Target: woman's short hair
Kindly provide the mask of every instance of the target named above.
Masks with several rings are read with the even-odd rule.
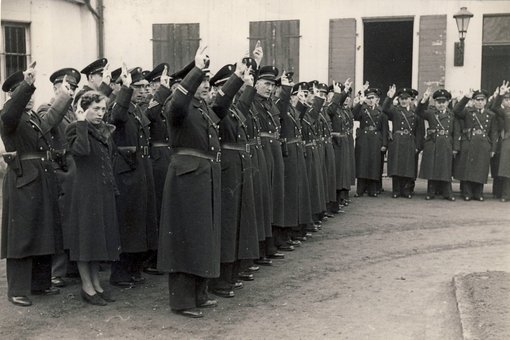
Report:
[[[86,91],[81,97],[81,106],[83,110],[87,110],[92,103],[97,103],[107,98],[104,95],[99,92],[95,91]]]

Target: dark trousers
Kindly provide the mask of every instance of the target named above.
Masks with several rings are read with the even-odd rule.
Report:
[[[218,278],[210,279],[209,282],[209,289],[225,289],[232,290],[235,282],[236,282],[239,269],[239,261],[228,263],[220,263],[220,275]]]
[[[505,179],[505,177],[495,176],[493,179],[492,191],[494,198],[502,198],[504,185]]]
[[[477,199],[481,197],[483,197],[483,192],[484,184],[467,181],[463,181],[461,182],[462,186],[462,195],[465,197]]]
[[[169,291],[169,303],[172,310],[181,310],[195,308],[208,300],[207,289],[207,279],[205,278],[185,273],[169,273],[169,279],[168,283]]]
[[[69,260],[69,253],[70,252],[66,251],[61,253],[55,254],[52,257],[52,277],[58,277],[62,278],[68,276],[72,276],[76,277],[80,275],[77,268],[76,262]]]
[[[412,178],[397,176],[392,176],[392,191],[393,195],[396,195],[407,196],[411,194],[411,184],[413,179]]]
[[[157,250],[148,250],[145,256],[145,258],[143,262],[143,268],[157,268]]]
[[[119,257],[119,261],[112,262],[111,269],[110,282],[127,282],[131,281],[133,277],[141,277],[141,275],[145,253],[121,253]]]
[[[360,197],[361,196],[366,192],[370,195],[372,196],[376,194],[377,193],[377,189],[378,183],[380,181],[374,180],[361,178],[357,178],[357,193]]]
[[[431,197],[433,197],[437,194],[441,194],[444,198],[450,198],[452,195],[452,186],[451,182],[445,181],[428,180],[427,185],[427,195]]]
[[[6,261],[6,269],[8,288],[8,296],[28,296],[31,291],[39,291],[48,289],[51,285],[51,255],[45,255],[43,256],[36,256],[17,259],[12,259],[8,258]]]
[[[264,253],[267,255],[272,255],[278,252],[275,239],[275,230],[273,226],[272,231],[272,233],[273,237],[267,237],[264,242]]]
[[[502,178],[502,182],[501,187],[502,187],[501,192],[501,198],[508,200],[510,199],[510,178],[506,177],[500,177],[498,178]]]
[[[274,243],[277,248],[287,244],[288,241],[290,241],[290,232],[291,228],[286,228],[274,226],[272,227]]]

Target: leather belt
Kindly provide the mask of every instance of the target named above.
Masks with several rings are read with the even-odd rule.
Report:
[[[51,155],[51,151],[47,150],[49,151],[43,152],[32,152],[26,153],[19,155],[19,159],[23,161],[24,160],[38,160],[45,161],[50,160],[52,159]]]
[[[308,147],[309,146],[316,146],[316,141],[314,140],[310,142],[308,142],[304,145]]]
[[[332,132],[331,135],[333,137],[341,138],[342,137],[347,137],[347,134],[345,134],[338,132]]]
[[[279,139],[279,133],[277,132],[273,133],[265,132],[260,132],[259,136],[263,138]]]
[[[396,134],[405,135],[409,135],[411,133],[410,130],[406,129],[402,130],[398,130],[393,132]]]
[[[427,132],[427,134],[435,134],[439,136],[444,136],[448,134],[448,131],[443,129],[439,130],[433,129],[428,129]]]
[[[259,146],[261,145],[261,141],[260,137],[255,137],[257,138],[250,139],[248,143],[250,146],[254,146],[258,145]]]
[[[140,151],[142,156],[148,156],[149,154],[149,147],[147,146],[142,146],[138,148],[137,146],[118,146],[117,149],[121,151],[125,151],[135,153],[139,151]]]
[[[283,140],[288,144],[301,143],[302,141],[301,137],[293,137],[291,138],[287,138]]]
[[[362,130],[367,131],[374,131],[376,130],[375,126],[374,126],[371,125],[366,127]]]
[[[474,129],[471,131],[473,135],[482,135],[486,133],[483,130],[479,129]]]
[[[174,155],[184,155],[196,157],[210,160],[214,162],[220,162],[221,160],[221,152],[218,152],[214,154],[209,154],[203,151],[197,149],[187,148],[175,148],[173,154]]]
[[[151,145],[151,147],[155,148],[158,147],[169,147],[168,143],[160,142],[152,142]]]
[[[221,148],[227,150],[244,151],[248,153],[250,152],[250,144],[236,143],[223,143],[222,145],[221,143]]]

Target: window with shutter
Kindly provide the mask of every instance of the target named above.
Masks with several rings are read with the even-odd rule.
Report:
[[[250,52],[254,49],[256,42],[260,39],[264,53],[264,57],[262,61],[262,65],[271,65],[275,66],[279,69],[280,73],[284,70],[294,72],[293,80],[297,82],[299,78],[299,20],[284,20],[282,21],[264,21],[250,22]]]
[[[426,15],[420,17],[419,40],[418,75],[418,91],[422,94],[429,86],[435,89],[444,87],[445,81],[446,49],[446,35],[447,15]]]
[[[153,24],[153,66],[166,61],[169,65],[169,72],[172,73],[181,69],[191,61],[192,61],[199,46],[200,41],[199,32],[199,23],[190,23],[186,24]]]
[[[329,84],[331,84],[333,80],[338,81],[343,83],[349,77],[355,84],[355,71],[356,37],[356,20],[352,18],[347,19],[331,19],[329,24],[329,69],[328,74]]]

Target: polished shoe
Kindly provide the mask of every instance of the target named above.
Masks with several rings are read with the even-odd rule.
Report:
[[[301,243],[307,240],[306,236],[296,236],[298,237],[294,237],[294,239],[301,242]]]
[[[32,305],[32,301],[26,296],[14,296],[12,297],[8,297],[8,300],[15,305],[25,307],[31,306]]]
[[[289,243],[287,244],[294,246],[301,246],[301,242],[298,240],[290,240],[286,242]]]
[[[372,194],[370,194],[367,196],[374,197],[378,197],[378,194],[376,193]]]
[[[211,289],[210,292],[215,295],[225,298],[231,298],[235,296],[235,294],[233,290],[227,289],[217,288],[213,288],[215,289]]]
[[[502,198],[501,197],[500,202],[504,202],[502,203],[507,202],[507,199],[506,198]]]
[[[472,199],[470,197],[466,196],[465,198],[464,196],[464,201],[469,201]]]
[[[59,289],[55,287],[51,287],[44,290],[32,290],[31,293],[33,295],[43,295],[45,296],[56,295],[60,294],[60,289]]]
[[[259,271],[260,269],[260,267],[258,266],[253,265],[249,267],[248,266],[248,271],[255,272]]]
[[[397,194],[392,194],[392,198],[397,198],[400,196]]]
[[[199,310],[194,308],[192,309],[176,310],[172,310],[173,313],[181,315],[186,317],[193,318],[201,318],[203,317],[203,313]]]
[[[218,304],[217,300],[213,299],[208,299],[203,303],[197,306],[199,308],[207,308],[216,307]]]
[[[131,279],[131,283],[132,282],[136,284],[142,284],[146,282],[146,279],[145,278],[141,276],[137,277],[133,276]]]
[[[402,196],[409,199],[412,199],[412,195],[410,194]]]
[[[52,277],[51,280],[52,286],[56,287],[61,288],[66,286],[66,282],[60,277]]]
[[[313,236],[311,232],[306,232],[305,237],[310,238]]]
[[[133,288],[136,286],[134,282],[128,281],[110,281],[110,285],[112,285],[121,288]]]
[[[116,301],[113,297],[110,291],[103,290],[105,291],[101,292],[97,292],[97,293],[101,298],[107,302],[114,302]]]
[[[294,246],[290,245],[287,245],[285,244],[280,246],[279,245],[278,250],[285,251],[293,251],[295,250]]]
[[[334,215],[328,212],[327,212],[323,215],[325,215],[325,217],[329,218],[333,218],[334,216]]]
[[[239,279],[243,280],[244,281],[253,281],[254,279],[254,275],[250,273],[243,272],[239,272],[238,275]]]
[[[361,197],[364,195],[362,194],[355,193],[353,196],[354,197],[359,198],[357,197]]]
[[[83,300],[88,303],[94,305],[102,306],[106,306],[107,304],[107,302],[97,293],[93,295],[90,295],[87,293],[82,289],[80,293]]]
[[[455,197],[451,196],[449,197],[445,197],[445,199],[450,201],[454,201],[457,199]]]
[[[157,270],[157,268],[148,267],[143,269],[143,272],[148,274],[151,275],[163,275],[164,273],[160,271]]]
[[[425,200],[429,200],[434,199],[434,196],[430,196],[428,194],[425,198]]]
[[[276,252],[276,253],[268,255],[267,256],[268,258],[273,259],[284,259],[285,257],[286,256],[282,253]]]
[[[243,282],[242,282],[239,280],[238,280],[234,283],[233,288],[234,290],[238,290],[244,288],[244,286]]]
[[[259,265],[268,266],[272,266],[272,260],[266,257],[264,257],[254,260],[254,263]]]
[[[484,197],[480,197],[476,200],[480,201],[484,201]]]

